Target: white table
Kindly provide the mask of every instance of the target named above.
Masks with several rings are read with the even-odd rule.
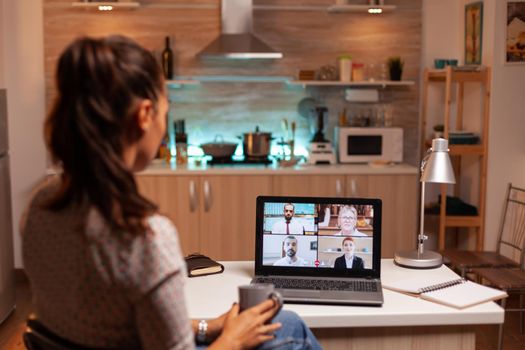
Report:
[[[384,289],[384,305],[380,307],[285,304],[284,309],[292,310],[299,314],[318,337],[325,349],[430,349],[434,350],[475,349],[475,333],[472,325],[481,324],[499,324],[504,322],[504,310],[493,301],[465,309],[459,310],[389,290]],[[216,317],[231,307],[232,303],[238,300],[237,286],[249,283],[254,274],[254,263],[249,261],[224,262],[225,270],[222,274],[189,279],[186,289],[190,318],[207,319]],[[425,279],[442,277],[457,278],[456,274],[445,266],[430,270],[415,270],[402,268],[395,265],[391,259],[383,259],[381,267],[381,280],[386,281],[420,276]]]

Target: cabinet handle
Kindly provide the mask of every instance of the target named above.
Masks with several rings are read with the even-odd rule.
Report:
[[[342,186],[341,181],[342,180],[338,179],[336,181],[336,196],[341,197],[342,195]]]
[[[196,186],[194,181],[192,179],[189,183],[189,200],[190,212],[195,212],[195,211],[197,208],[198,204],[198,200],[196,192]]]
[[[356,197],[357,193],[356,187],[356,183],[355,179],[352,179],[350,183],[351,189],[351,195],[354,197]]]
[[[211,187],[208,181],[206,179],[203,184],[204,202],[204,208],[205,212],[208,212],[211,208]]]

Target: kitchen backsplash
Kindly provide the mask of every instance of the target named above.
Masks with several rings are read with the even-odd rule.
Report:
[[[409,130],[417,130],[417,121],[409,117],[418,111],[410,110],[411,104],[403,100],[407,88],[396,89],[388,88],[380,91],[381,103],[349,103],[344,100],[344,89],[339,87],[304,88],[280,83],[250,83],[218,82],[192,85],[170,90],[171,111],[173,119],[185,119],[188,133],[190,146],[213,141],[216,135],[221,135],[227,142],[240,142],[238,136],[245,132],[253,132],[258,125],[261,131],[271,132],[274,138],[273,154],[282,152],[277,143],[286,134],[282,126],[282,120],[287,119],[289,126],[293,120],[297,124],[296,138],[296,149],[298,154],[306,154],[306,149],[312,136],[312,119],[303,117],[298,111],[298,104],[304,97],[311,97],[328,108],[328,123],[325,136],[332,141],[334,127],[338,124],[340,113],[346,109],[347,120],[358,117],[374,119],[375,115],[383,109],[386,114],[391,116],[393,126],[405,126],[405,144],[417,144],[417,134]],[[405,154],[410,154],[410,147],[406,147]],[[195,153],[195,148],[190,148],[190,152]]]
[[[73,9],[70,0],[44,0],[44,37],[46,88],[46,98],[49,106],[54,94],[53,76],[57,57],[69,42],[79,35],[99,36],[118,33],[132,37],[159,56],[167,34],[171,37],[176,63],[175,74],[179,76],[264,76],[295,77],[299,69],[317,69],[325,65],[336,65],[337,56],[347,53],[353,56],[353,60],[378,67],[390,56],[400,56],[405,61],[403,79],[415,81],[415,85],[408,87],[389,87],[380,91],[381,103],[369,107],[385,106],[392,117],[392,126],[402,126],[405,131],[405,161],[416,165],[419,157],[418,127],[419,123],[419,85],[421,54],[422,13],[420,0],[388,0],[389,4],[398,6],[394,11],[377,16],[360,13],[329,13],[323,10],[304,10],[304,6],[324,8],[334,4],[334,0],[254,0],[254,32],[271,46],[284,53],[284,59],[269,62],[251,61],[201,61],[194,56],[220,33],[220,0],[142,0],[139,9],[106,13]],[[344,99],[344,87],[292,87],[284,83],[213,82],[171,90],[173,119],[186,119],[189,143],[196,144],[213,140],[215,134],[222,133],[225,139],[232,140],[241,133],[253,131],[258,124],[261,130],[273,132],[276,137],[282,136],[281,119],[286,118],[297,123],[297,143],[299,150],[306,147],[310,137],[308,121],[297,113],[297,104],[304,97],[311,96],[328,107],[330,115],[327,135],[330,139],[341,109],[346,108],[349,116],[368,114],[369,105],[348,103]],[[272,5],[273,9],[261,9],[265,5]],[[367,1],[356,0],[357,5]]]

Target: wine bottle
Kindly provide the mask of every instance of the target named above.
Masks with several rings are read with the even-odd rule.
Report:
[[[173,53],[170,47],[170,37],[166,35],[165,42],[165,47],[163,51],[162,52],[162,65],[164,77],[167,79],[172,79],[173,77]]]

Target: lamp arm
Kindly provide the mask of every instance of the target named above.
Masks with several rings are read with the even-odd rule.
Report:
[[[420,213],[420,226],[418,238],[418,253],[423,255],[424,251],[424,241],[428,238],[424,233],[424,211],[425,189],[425,182],[421,182],[421,192]]]

